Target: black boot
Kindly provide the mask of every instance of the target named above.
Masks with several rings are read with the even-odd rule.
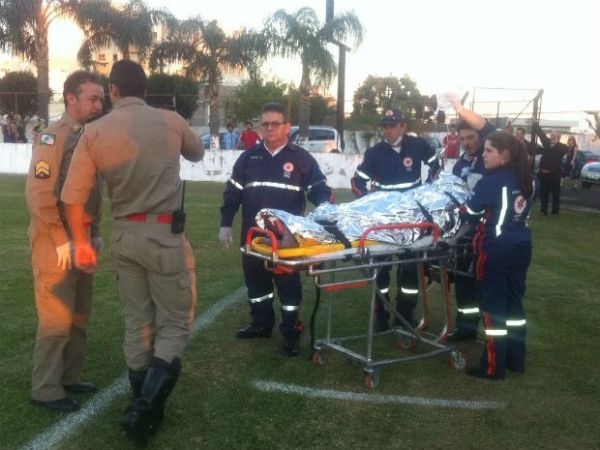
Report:
[[[407,296],[398,295],[396,299],[396,310],[414,329],[418,324],[414,318],[414,310],[417,302],[416,297],[414,300],[410,298],[404,298]],[[394,326],[403,325],[401,321],[397,317],[394,321]]]
[[[180,360],[176,359],[170,364],[159,358],[152,359],[141,389],[141,395],[130,404],[125,411],[121,421],[122,425],[129,439],[142,446],[146,444],[149,437],[157,432],[163,420],[165,404],[177,381],[181,367]]]
[[[133,395],[133,399],[140,398],[141,394],[142,387],[147,373],[147,370],[136,371],[131,369],[129,369],[128,375]]]
[[[467,340],[475,341],[477,338],[477,332],[479,319],[479,315],[466,315],[460,312],[457,312],[454,332],[445,337],[447,342],[457,342]]]
[[[381,293],[381,291],[376,292],[375,305],[375,322],[374,327],[376,332],[383,332],[389,329],[389,322],[390,314],[384,301],[387,301],[387,304],[390,304],[391,300],[388,293]]]

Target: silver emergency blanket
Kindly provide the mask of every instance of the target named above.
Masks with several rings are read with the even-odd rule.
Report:
[[[457,233],[461,225],[459,207],[470,197],[470,192],[466,184],[459,178],[451,174],[441,173],[438,179],[431,184],[426,184],[406,192],[394,192],[376,191],[356,200],[347,203],[337,204],[323,203],[305,217],[293,215],[284,211],[275,209],[262,209],[256,216],[257,225],[262,228],[274,231],[282,247],[294,247],[299,245],[297,238],[313,240],[324,244],[340,242],[327,228],[334,224],[348,241],[358,240],[368,227],[390,224],[434,223],[440,228],[442,238],[451,238]],[[402,245],[409,245],[432,231],[412,227],[407,229],[391,229],[374,231],[368,235],[367,239]]]

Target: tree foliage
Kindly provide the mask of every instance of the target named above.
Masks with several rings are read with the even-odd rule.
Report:
[[[187,78],[178,75],[154,74],[148,77],[147,84],[147,91],[146,100],[149,105],[161,108],[172,109],[176,111],[185,119],[189,120],[198,106],[197,100],[198,96],[198,83]]]
[[[227,106],[226,115],[232,120],[238,123],[259,118],[264,104],[272,101],[287,105],[287,101],[286,92],[289,86],[279,81],[264,81],[259,78],[255,78],[242,83],[236,88],[232,97],[231,101]]]
[[[310,114],[312,83],[313,78],[320,84],[328,86],[337,73],[337,68],[333,55],[329,49],[332,42],[342,43],[347,39],[351,39],[356,47],[362,42],[364,30],[357,16],[353,13],[336,14],[329,22],[323,24],[318,19],[315,11],[305,6],[294,13],[289,13],[282,9],[278,10],[266,20],[264,33],[268,44],[268,54],[287,58],[300,57],[302,74],[299,89],[299,102],[298,113],[299,135],[307,138]]]
[[[4,112],[16,113],[22,117],[24,123],[25,123],[38,112],[37,79],[31,72],[18,71],[20,72],[10,72],[0,80],[0,110]]]
[[[586,113],[592,116],[591,118],[587,118],[586,121],[590,127],[594,132],[596,136],[596,137],[600,139],[600,112],[598,111],[586,111]]]
[[[258,49],[257,42],[261,39],[258,34],[244,29],[228,36],[215,20],[209,21],[203,20],[200,16],[179,22],[178,26],[171,29],[166,40],[155,47],[150,55],[150,68],[162,70],[166,62],[182,62],[184,76],[202,82],[206,82],[207,86],[210,108],[209,119],[209,128],[212,136],[218,136],[219,126],[219,87],[225,71],[239,73],[250,67],[251,76],[257,70],[261,53]]]
[[[408,121],[424,123],[432,120],[437,105],[435,97],[422,95],[417,87],[417,83],[406,75],[401,78],[391,76],[381,77],[369,75],[356,91],[353,100],[353,110],[350,121],[355,124],[363,124],[376,127],[383,110],[392,107],[401,109],[407,117]]]
[[[74,18],[84,33],[85,38],[78,52],[78,60],[85,67],[92,69],[94,64],[93,55],[101,48],[114,45],[118,48],[123,59],[131,59],[130,50],[134,49],[140,61],[144,61],[153,43],[153,25],[164,23],[168,26],[175,26],[176,20],[171,14],[161,10],[149,9],[143,0],[130,0],[124,4],[117,5],[109,0],[80,1],[74,3]]]
[[[264,105],[269,102],[278,102],[287,107],[290,122],[294,124],[298,123],[298,112],[300,100],[299,91],[295,88],[277,80],[267,81],[257,78],[242,83],[235,89],[234,94],[227,106],[227,117],[239,123],[259,118]],[[335,115],[335,111],[329,108],[327,99],[320,95],[312,95],[310,99],[310,124],[323,124],[328,116]]]

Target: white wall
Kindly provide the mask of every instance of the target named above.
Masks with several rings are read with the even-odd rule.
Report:
[[[234,163],[242,151],[232,150],[207,150],[202,161],[195,163],[191,163],[182,159],[181,174],[183,179],[195,181],[205,181],[226,182],[230,175]],[[313,153],[327,179],[330,186],[336,189],[350,189],[350,179],[353,175],[357,166],[362,159],[362,155],[355,154],[351,155],[330,153]],[[12,144],[0,143],[0,173],[27,174],[31,156],[31,144]],[[428,174],[424,168],[424,180]]]

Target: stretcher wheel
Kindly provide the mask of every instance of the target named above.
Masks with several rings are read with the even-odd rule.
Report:
[[[364,385],[368,388],[373,389],[378,387],[380,383],[380,379],[379,372],[377,371],[372,371],[368,372],[365,372],[363,380],[364,381]]]
[[[312,361],[315,365],[322,366],[328,363],[329,357],[328,353],[322,350],[318,350],[320,351],[314,351],[312,357]]]
[[[450,366],[455,369],[460,370],[464,369],[466,366],[466,358],[465,358],[463,353],[455,350],[450,353]]]

